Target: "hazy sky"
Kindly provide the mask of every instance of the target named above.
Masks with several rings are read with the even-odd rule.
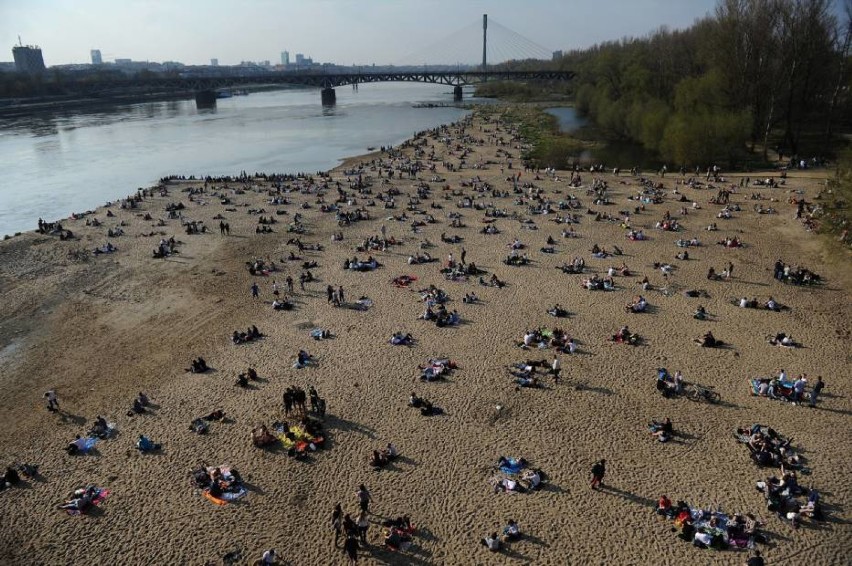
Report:
[[[459,54],[456,62],[475,62],[481,55],[481,32],[474,29],[482,14],[548,49],[571,49],[625,36],[641,36],[663,25],[680,29],[714,9],[716,0],[167,0],[0,0],[0,61],[12,61],[11,49],[20,34],[24,44],[40,44],[47,65],[90,62],[89,49],[101,49],[105,62],[120,58],[156,61],[175,60],[190,64],[207,64],[213,56],[223,64],[236,64],[243,60],[280,60],[280,52],[288,49],[292,60],[297,51],[313,57],[315,61],[345,64],[407,63],[410,57],[426,59],[427,48],[446,37],[453,36],[447,50],[471,51],[470,56]],[[451,63],[455,61],[422,61],[430,63]],[[454,33],[470,27],[468,34]]]

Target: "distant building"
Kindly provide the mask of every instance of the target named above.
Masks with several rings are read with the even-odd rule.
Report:
[[[284,67],[289,66],[290,62],[289,52],[284,50],[281,54],[281,63]]]
[[[14,72],[16,68],[14,62],[0,62],[0,72]]]
[[[98,49],[92,49],[90,52],[91,57],[91,61],[93,65],[102,65],[103,63],[101,51]]]
[[[563,56],[563,51],[561,50],[557,50],[552,52],[552,60],[556,61],[557,60],[561,59]]]
[[[295,58],[295,64],[298,66],[302,66],[304,63],[305,56],[301,53],[296,53]]]
[[[115,64],[118,65],[130,65],[132,62],[132,60],[128,58],[116,58],[115,60]]]
[[[41,49],[37,46],[27,46],[19,45],[13,47],[12,51],[15,64],[16,71],[23,73],[38,74],[46,71]]]
[[[218,58],[211,58],[210,63],[210,65],[214,67],[218,67],[219,66],[219,62]]]

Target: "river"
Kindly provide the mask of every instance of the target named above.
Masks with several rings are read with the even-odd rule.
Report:
[[[425,84],[391,83],[361,86],[357,92],[348,87],[337,88],[337,106],[322,108],[318,90],[292,90],[264,92],[218,100],[215,109],[197,109],[194,101],[171,101],[128,105],[0,119],[0,236],[35,228],[38,217],[51,221],[90,209],[134,192],[137,187],[149,186],[165,175],[220,175],[259,172],[314,172],[335,167],[342,159],[368,152],[366,148],[398,144],[418,131],[459,120],[468,112],[455,107],[413,108],[412,103],[452,103],[451,87]]]
[[[600,142],[594,150],[587,150],[573,157],[573,161],[586,166],[593,164],[604,164],[609,167],[619,167],[626,170],[636,166],[641,170],[658,170],[663,163],[658,155],[646,149],[640,144],[629,141],[624,141],[600,139],[601,133],[588,128],[592,125],[588,119],[578,114],[574,107],[555,107],[544,110],[548,113],[556,117],[560,132],[573,135],[580,139],[589,139]]]

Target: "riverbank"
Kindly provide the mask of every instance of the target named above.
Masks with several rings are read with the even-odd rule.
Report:
[[[795,219],[790,197],[813,201],[824,182],[790,175],[783,187],[738,187],[739,174],[717,185],[735,187],[733,219],[717,219],[716,189],[679,185],[680,176],[653,177],[665,188],[662,200],[631,216],[631,226],[651,236],[647,241],[629,241],[618,222],[596,221],[586,210],[612,214],[637,206],[638,177],[584,174],[581,187],[569,187],[570,172],[540,175],[522,169],[520,154],[530,144],[513,118],[496,108],[461,125],[419,136],[393,155],[378,153],[335,167],[327,180],[282,180],[281,194],[264,178],[211,183],[198,195],[203,183],[173,182],[132,209],[100,208],[83,218],[62,223],[76,235],[69,241],[31,232],[0,244],[0,408],[8,425],[0,428],[0,462],[39,462],[42,480],[0,494],[5,527],[0,533],[0,560],[7,564],[150,563],[222,564],[228,552],[247,564],[270,547],[291,564],[343,564],[328,523],[335,503],[357,516],[356,487],[363,482],[374,497],[363,564],[575,563],[696,563],[742,564],[744,552],[703,550],[681,541],[652,510],[660,495],[730,512],[756,513],[765,523],[771,545],[761,547],[769,564],[806,556],[809,564],[837,564],[846,556],[852,498],[842,432],[851,410],[849,274],[820,260],[818,240]],[[769,425],[802,448],[810,473],[799,480],[820,489],[829,519],[813,528],[794,529],[770,513],[754,482],[778,471],[756,467],[731,435],[736,426]],[[327,404],[325,448],[298,462],[281,450],[255,449],[248,438],[253,427],[287,419],[281,409],[282,392],[290,385],[315,386]],[[506,369],[518,361],[552,359],[553,350],[519,349],[526,328],[560,326],[578,341],[576,354],[560,354],[562,379],[540,376],[545,388],[520,388]],[[816,409],[750,396],[747,379],[783,368],[790,374],[824,375],[827,385]],[[199,462],[237,467],[249,488],[245,499],[223,506],[213,504],[189,484],[189,469]],[[543,490],[521,494],[496,493],[488,482],[499,455],[524,457],[547,473]],[[715,386],[724,403],[713,405],[661,397],[653,384],[660,366],[683,371],[686,380]],[[418,319],[425,307],[417,290],[433,285],[446,290],[463,323],[446,329]],[[529,214],[536,202],[514,193],[513,172],[555,207],[576,195],[578,224],[556,224],[554,216]],[[69,456],[62,450],[76,434],[85,434],[98,414],[117,424],[119,436],[98,443],[95,455]],[[69,516],[55,506],[85,483],[110,489],[110,496],[91,515]],[[383,549],[380,521],[405,514],[417,525],[412,548],[400,554]],[[449,281],[438,271],[451,253],[457,262],[463,250],[469,261],[508,284],[502,288],[480,285],[477,279]],[[772,265],[778,259],[812,269],[827,283],[803,289],[773,280]],[[512,518],[526,535],[502,554],[491,554],[477,541]],[[615,278],[616,291],[587,291],[579,280],[624,262],[635,275]],[[436,357],[449,357],[460,366],[445,382],[421,382],[419,366]],[[793,310],[778,313],[732,306],[732,298],[772,296]],[[364,311],[330,305],[325,296],[328,285],[345,289],[345,304],[369,296],[373,306]],[[192,420],[218,408],[229,416],[201,437],[187,430]],[[368,466],[367,455],[393,442],[401,457],[380,472]],[[669,416],[679,435],[667,444],[650,438],[646,424]],[[485,211],[456,206],[464,198],[507,214],[494,220],[498,235],[483,234]],[[588,490],[588,470],[599,458],[607,458],[606,490]],[[625,324],[645,339],[642,347],[613,344],[607,338]],[[596,177],[607,182],[612,205],[594,204],[585,191]],[[431,418],[406,405],[412,390],[444,410]],[[234,346],[230,334],[254,324],[267,336],[258,342]],[[343,270],[344,260],[371,255],[383,265],[373,272]],[[788,332],[806,347],[790,350],[767,345],[764,335]],[[164,444],[160,455],[140,455],[132,446],[140,433]],[[516,237],[532,264],[518,268],[503,263]],[[705,350],[690,341],[710,329],[731,348]],[[690,261],[677,261],[675,239],[700,238]],[[568,276],[556,267],[579,256],[586,259],[590,274]],[[293,311],[272,310],[273,280],[293,301]],[[330,204],[349,214],[362,208],[370,218],[340,227]],[[178,242],[176,255],[153,260],[151,250],[169,236]],[[623,306],[639,293],[648,297],[650,312],[626,315]],[[380,236],[398,241],[386,250],[356,251],[367,238]],[[140,389],[154,404],[145,415],[126,415]],[[678,234],[653,229],[667,211],[685,227]],[[623,256],[595,260],[588,251],[593,245],[624,250]],[[253,277],[245,262],[275,262],[278,271]],[[732,280],[708,281],[706,272],[735,263]],[[317,364],[300,370],[291,366],[299,349],[310,351]],[[44,410],[42,393],[56,388],[61,413]],[[215,371],[196,375],[183,370],[200,355]],[[250,366],[262,379],[243,389],[233,383]],[[393,332],[413,333],[413,347],[390,346]],[[298,282],[305,260],[318,262],[303,291]],[[402,273],[419,278],[411,287],[396,288],[389,281]],[[426,251],[440,262],[409,265],[408,256]],[[746,246],[728,249],[714,242],[735,234]],[[313,328],[328,329],[335,337],[317,342],[308,335]],[[91,250],[109,241],[118,248],[113,254],[93,255]],[[545,312],[558,302],[570,316],[556,320]],[[699,303],[713,316],[709,322],[691,318]],[[208,227],[208,233],[186,234],[184,221]],[[687,289],[705,289],[709,296],[695,300],[682,294]],[[182,218],[169,218],[165,207],[179,202]],[[304,234],[286,231],[299,213]],[[349,187],[360,175],[371,195]],[[407,169],[418,161],[428,168],[410,178]],[[219,235],[220,215],[230,226],[230,236]],[[756,204],[776,208],[777,214],[755,213]],[[654,262],[675,264],[666,278]],[[463,238],[459,244],[443,243],[441,234]],[[391,187],[396,208],[382,207]],[[320,251],[287,244],[294,237]],[[480,296],[474,305],[461,300],[468,292]],[[463,227],[452,227],[450,213],[459,214]],[[118,227],[124,235],[108,239],[106,230]],[[293,294],[285,292],[288,275],[296,281]],[[642,291],[644,275],[655,290]],[[561,237],[570,226],[578,238]],[[337,182],[347,196],[338,201]]]

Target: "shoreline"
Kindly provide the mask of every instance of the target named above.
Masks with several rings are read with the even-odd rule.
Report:
[[[747,187],[733,192],[734,219],[717,219],[721,207],[708,202],[717,188],[681,185],[678,174],[652,180],[663,184],[662,202],[630,215],[632,227],[650,235],[650,241],[630,241],[617,221],[597,220],[585,210],[611,214],[637,206],[638,177],[584,174],[581,187],[569,187],[570,173],[538,174],[520,168],[516,126],[474,114],[457,124],[395,146],[394,156],[377,152],[350,157],[331,169],[327,185],[287,180],[278,188],[260,179],[209,183],[205,192],[192,194],[178,181],[129,209],[97,208],[98,227],[70,220],[75,241],[30,232],[0,243],[0,288],[7,305],[0,317],[0,406],[10,426],[0,429],[0,460],[39,462],[44,480],[0,496],[8,526],[0,535],[0,556],[7,564],[108,562],[120,551],[123,563],[222,563],[229,552],[248,563],[270,547],[291,563],[334,564],[342,560],[327,521],[336,502],[356,517],[355,488],[363,482],[374,496],[364,563],[501,563],[517,557],[540,565],[587,561],[685,563],[708,559],[707,552],[677,540],[669,522],[649,519],[661,493],[700,506],[761,515],[773,544],[763,552],[770,563],[806,553],[814,564],[838,563],[845,554],[852,497],[845,456],[825,430],[842,430],[852,407],[848,360],[850,295],[840,267],[824,265],[813,249],[820,241],[793,218],[789,200],[799,189],[810,201],[821,185],[791,175],[782,189]],[[753,483],[777,470],[756,468],[730,433],[755,421],[774,428],[803,448],[811,474],[799,481],[815,484],[831,507],[824,528],[794,529],[768,512]],[[250,429],[282,419],[281,394],[290,385],[315,386],[327,403],[326,446],[301,461],[250,445]],[[580,344],[576,354],[561,354],[562,380],[540,374],[544,388],[520,388],[506,369],[527,358],[550,360],[554,349],[520,349],[525,328],[564,327]],[[816,409],[751,396],[746,379],[779,370],[825,376],[828,386]],[[217,507],[188,484],[188,469],[199,461],[238,468],[250,489],[241,501]],[[497,494],[488,482],[498,456],[524,457],[547,473],[546,487],[531,493]],[[719,406],[660,396],[653,384],[659,366],[683,371],[687,381],[713,385],[723,399]],[[417,290],[433,285],[446,291],[463,324],[444,328],[417,318],[425,306]],[[508,284],[502,288],[446,278],[438,269],[464,246],[470,261]],[[98,442],[96,455],[68,456],[61,448],[88,428],[97,414],[118,425],[119,436]],[[55,508],[76,486],[94,484],[112,492],[93,516],[69,516]],[[405,514],[417,525],[412,548],[400,554],[384,550],[380,519]],[[827,278],[825,286],[799,288],[772,280],[772,263],[777,259],[800,263]],[[296,282],[290,311],[272,310],[272,282],[301,275],[305,261],[318,262],[304,291]],[[503,554],[490,554],[477,539],[502,528],[509,517],[518,521],[526,536]],[[579,281],[624,261],[636,275],[615,276],[616,291],[587,291]],[[449,357],[460,367],[442,383],[419,381],[420,366],[433,357]],[[781,313],[735,307],[730,298],[770,295],[793,310]],[[333,306],[325,299],[328,285],[345,288],[348,303],[367,295],[374,304],[366,311]],[[648,436],[647,422],[669,416],[680,436],[665,445]],[[402,456],[386,469],[372,470],[365,459],[391,441]],[[606,491],[588,491],[588,468],[603,456],[607,459]],[[193,418],[223,409],[228,422],[213,422],[206,436],[187,431]],[[531,215],[536,193],[554,206],[574,195],[582,207]],[[646,342],[636,348],[608,341],[609,335],[628,323]],[[532,264],[516,268],[503,263],[515,238],[523,242]],[[763,335],[788,331],[806,347],[790,350],[769,346]],[[412,390],[444,410],[428,418],[406,404]],[[607,181],[612,204],[595,204],[586,192],[595,177]],[[234,345],[230,333],[254,324],[267,336],[258,342]],[[352,257],[373,256],[383,265],[370,273],[341,268]],[[160,455],[139,455],[132,445],[140,433],[164,445]],[[709,328],[731,349],[703,349],[690,342]],[[689,261],[675,261],[676,238],[700,238]],[[590,275],[566,275],[557,267],[577,256],[588,260]],[[651,312],[626,315],[623,305],[639,293],[648,297]],[[126,415],[139,390],[157,405],[144,415]],[[737,267],[731,281],[709,281],[705,273],[730,261]],[[382,249],[355,249],[384,230],[398,243]],[[152,259],[151,248],[173,235],[179,254]],[[370,217],[341,227],[330,204],[347,213],[364,210]],[[653,229],[666,211],[686,226],[681,233]],[[624,255],[599,260],[588,255],[592,245],[624,248]],[[53,387],[58,393],[61,413],[46,412],[40,396]],[[245,265],[260,259],[279,267],[270,275],[251,275]],[[712,554],[720,564],[742,564],[746,553],[732,550]],[[349,186],[343,170],[363,164],[364,187]],[[315,356],[317,364],[300,370],[291,366],[300,348]],[[241,389],[233,380],[249,366],[262,378]],[[387,343],[394,332],[412,333],[417,341],[408,348]],[[183,369],[201,355],[215,371],[199,375]],[[747,245],[731,250],[714,243],[736,233]],[[419,281],[409,289],[390,284],[400,274],[413,274]],[[109,240],[119,251],[95,256],[85,252]],[[406,257],[425,252],[438,261],[411,265]],[[700,322],[690,315],[700,303],[714,319]],[[545,311],[561,303],[569,316],[556,320]],[[334,338],[314,341],[312,328],[329,329]],[[208,233],[186,234],[187,221],[208,227]],[[166,206],[180,202],[182,218],[168,218]],[[556,224],[554,218],[575,213],[579,223]],[[707,298],[688,298],[685,289],[706,289]],[[777,214],[756,214],[755,204],[777,208]],[[658,262],[674,263],[672,274],[663,278]],[[516,172],[536,189],[514,187]],[[298,212],[304,233],[288,232]],[[178,530],[180,542],[163,545],[162,540]],[[120,226],[125,234],[107,239],[106,230]],[[408,167],[419,162],[425,167],[409,179]],[[219,221],[229,222],[231,235],[219,234]],[[484,208],[459,207],[464,196]],[[473,305],[461,299],[473,291],[481,300]],[[440,234],[463,238],[457,245],[444,242]],[[482,234],[485,225],[498,226],[498,235]],[[297,238],[310,247],[300,250],[288,241]],[[554,253],[540,251],[552,236]],[[570,225],[577,238],[561,235]],[[642,290],[643,275],[654,288]]]

